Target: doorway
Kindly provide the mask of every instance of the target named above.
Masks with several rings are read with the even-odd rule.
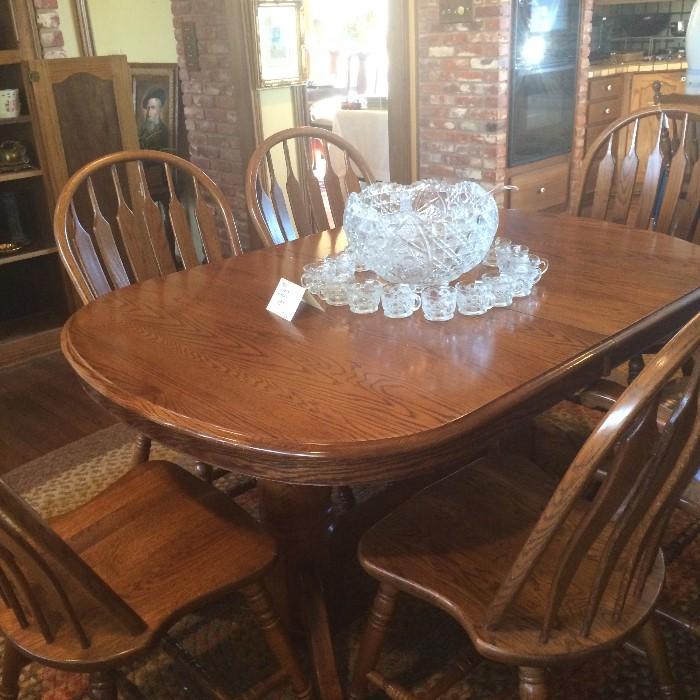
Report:
[[[307,0],[303,0],[303,50],[306,80],[301,84],[259,88],[254,90],[258,142],[274,133],[293,126],[312,125],[332,130],[356,146],[365,157],[377,179],[405,183],[414,181],[417,174],[416,77],[414,0]]]
[[[388,46],[389,0],[356,0],[352,3],[323,0],[305,0],[305,48],[307,60],[306,98],[309,124],[331,130],[355,146],[364,157],[375,177],[382,181],[390,181],[388,117]]]

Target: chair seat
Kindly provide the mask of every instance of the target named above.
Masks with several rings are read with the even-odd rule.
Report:
[[[141,634],[114,634],[115,623],[98,610],[85,626],[92,645],[84,650],[67,628],[59,629],[54,642],[49,645],[36,630],[21,629],[10,609],[0,610],[0,626],[27,655],[50,665],[73,667],[82,664],[87,671],[105,659],[125,658],[147,646],[157,632],[171,621],[257,576],[274,562],[276,554],[275,542],[256,522],[225,495],[174,464],[154,461],[136,467],[84,505],[52,521],[51,527],[146,624]],[[71,590],[71,594],[86,599],[86,591]]]
[[[371,529],[360,543],[360,559],[363,566],[373,577],[442,608],[461,624],[480,653],[495,660],[522,665],[542,665],[552,663],[562,657],[570,660],[614,644],[644,621],[660,592],[664,571],[663,558],[659,556],[640,598],[629,602],[619,623],[612,620],[613,601],[605,598],[589,637],[573,632],[570,622],[581,618],[581,610],[586,604],[597,562],[596,551],[584,561],[573,582],[559,616],[560,626],[554,628],[547,643],[541,643],[540,634],[545,594],[553,574],[551,562],[590,505],[585,500],[578,503],[568,526],[560,532],[550,546],[552,555],[546,557],[536,566],[534,579],[526,584],[509,614],[496,629],[488,629],[485,623],[488,607],[554,490],[556,482],[528,459],[512,455],[489,455],[420,492]]]

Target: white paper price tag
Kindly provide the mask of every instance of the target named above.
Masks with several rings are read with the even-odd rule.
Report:
[[[288,321],[292,320],[300,304],[305,292],[305,288],[290,281],[284,278],[281,278],[269,303],[268,302],[267,310],[283,318]]]

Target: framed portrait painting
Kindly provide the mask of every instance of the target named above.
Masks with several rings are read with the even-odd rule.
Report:
[[[254,0],[254,22],[257,47],[258,79],[259,87],[270,87],[298,83],[304,81],[304,69],[302,57],[302,4],[300,0]]]
[[[179,83],[177,75],[177,64],[159,63],[131,63],[130,67],[132,79],[132,95],[140,148],[176,152],[178,144]]]

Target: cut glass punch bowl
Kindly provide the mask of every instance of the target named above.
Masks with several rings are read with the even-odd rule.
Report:
[[[498,209],[493,195],[478,184],[467,181],[454,183],[433,179],[420,181],[409,186],[390,183],[375,183],[348,197],[344,217],[344,227],[351,252],[358,263],[389,282],[422,285],[444,284],[456,279],[483,261],[494,239],[498,224]]]

